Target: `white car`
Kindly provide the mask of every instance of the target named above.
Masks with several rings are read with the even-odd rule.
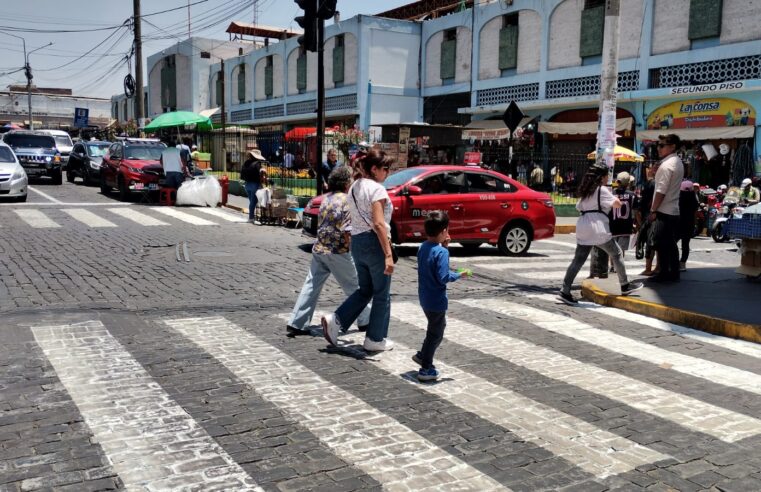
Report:
[[[25,202],[27,198],[27,194],[28,180],[27,175],[10,146],[0,142],[0,199],[5,198],[14,198],[18,201]]]
[[[65,131],[61,130],[44,129],[40,132],[46,133],[54,137],[57,149],[61,155],[62,167],[65,171],[67,167],[68,160],[74,144],[73,143],[69,134]]]

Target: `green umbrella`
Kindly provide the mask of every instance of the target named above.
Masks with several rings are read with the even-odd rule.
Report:
[[[210,130],[212,127],[211,120],[207,117],[202,116],[192,112],[182,111],[176,111],[162,114],[151,121],[144,129],[151,132],[166,128],[183,127],[190,125],[196,125],[197,130]]]

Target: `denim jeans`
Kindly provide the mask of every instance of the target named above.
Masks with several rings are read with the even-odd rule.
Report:
[[[387,338],[390,315],[390,294],[391,276],[384,274],[385,266],[385,257],[379,241],[374,231],[369,231],[356,235],[352,235],[351,250],[357,272],[359,288],[348,297],[335,312],[339,325],[343,328],[348,328],[357,318],[372,298],[370,317],[366,336],[373,341],[379,342]]]
[[[598,247],[608,254],[612,261],[620,282],[621,286],[627,285],[628,280],[624,264],[622,260],[623,255],[621,249],[614,239],[610,239],[609,241],[603,244],[594,246],[577,244],[575,252],[574,258],[569,266],[564,279],[562,288],[562,292],[566,294],[570,294],[572,284],[581,268],[586,261],[593,247]]]
[[[165,186],[169,188],[173,188],[178,189],[185,179],[185,175],[181,172],[172,171],[165,173]]]
[[[260,187],[260,183],[249,182],[245,182],[245,188],[249,201],[249,213],[248,217],[250,221],[255,218],[255,211],[258,200],[256,196],[256,193]]]
[[[332,274],[346,295],[350,295],[358,289],[358,284],[356,270],[350,253],[343,254],[313,254],[310,268],[298,298],[292,312],[288,325],[301,330],[307,329],[312,319],[321,290],[328,278]],[[370,308],[366,305],[357,319],[357,325],[363,326],[368,324],[370,316]]]
[[[433,368],[433,358],[436,350],[442,341],[446,324],[446,311],[441,312],[431,311],[423,311],[428,321],[426,334],[419,356],[421,360],[421,366],[425,369]]]
[[[679,251],[677,243],[680,233],[680,229],[679,216],[656,212],[656,220],[653,225],[654,229],[655,248],[659,256],[659,264],[660,272],[657,277],[668,280],[679,280],[680,276],[679,266]]]

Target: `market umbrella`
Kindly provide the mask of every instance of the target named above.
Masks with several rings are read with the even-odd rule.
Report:
[[[316,127],[298,127],[292,129],[285,133],[284,137],[285,141],[297,141],[305,139],[308,136],[316,134]]]
[[[618,161],[629,162],[644,162],[644,157],[638,154],[631,150],[621,146],[616,145],[614,149],[614,160]],[[596,159],[596,152],[594,151],[589,153],[587,157],[590,161]]]
[[[210,130],[212,127],[211,120],[207,117],[202,116],[192,112],[182,111],[176,111],[162,114],[151,121],[144,129],[150,132],[154,132],[158,130],[167,128],[184,127],[190,125],[195,125],[197,130]]]

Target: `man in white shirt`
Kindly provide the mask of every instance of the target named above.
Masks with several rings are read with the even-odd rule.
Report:
[[[648,220],[654,223],[654,230],[655,248],[658,253],[660,272],[651,279],[657,282],[680,281],[679,264],[679,251],[677,245],[677,234],[679,230],[679,202],[680,188],[684,175],[684,165],[676,153],[681,145],[680,138],[676,134],[659,135],[658,152],[661,161],[655,177],[655,192],[651,209]]]
[[[285,153],[284,160],[284,167],[287,169],[292,169],[293,167],[295,157],[294,157],[293,153],[289,150]]]
[[[178,189],[184,181],[186,173],[186,168],[181,158],[180,150],[176,147],[174,142],[171,142],[162,152],[160,159],[165,175],[165,187]]]

